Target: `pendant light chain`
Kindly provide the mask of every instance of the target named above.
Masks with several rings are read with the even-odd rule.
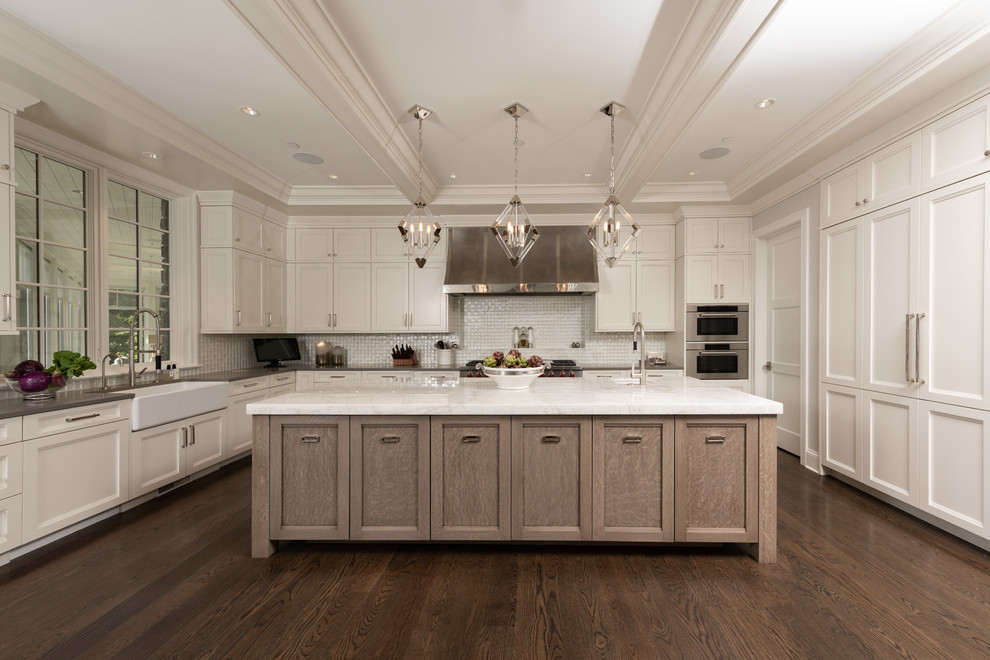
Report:
[[[519,116],[517,113],[514,117],[515,130],[514,131],[514,194],[518,196],[518,164],[519,142],[518,134],[519,130]]]
[[[418,198],[422,198],[422,188],[423,166],[422,147],[423,149],[423,119],[421,116],[418,121],[418,158],[419,162],[418,177]]]
[[[615,189],[615,115],[611,114],[610,118],[611,122],[610,139],[610,194],[614,195]]]

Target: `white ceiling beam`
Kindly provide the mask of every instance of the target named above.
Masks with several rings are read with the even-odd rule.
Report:
[[[783,0],[706,0],[696,3],[664,3],[657,23],[666,21],[681,25],[677,38],[669,47],[669,59],[652,88],[627,139],[617,163],[617,193],[621,199],[636,199],[656,169],[667,157],[705,107],[713,99],[758,33]]]
[[[418,151],[400,128],[398,122],[349,48],[345,40],[318,0],[227,0],[227,4],[281,62],[300,84],[310,93],[382,170],[408,200],[414,200],[418,195]],[[423,176],[423,196],[427,203],[431,201],[437,189],[436,180],[425,170]],[[407,118],[406,109],[402,109],[402,120]],[[427,107],[430,99],[421,99]]]

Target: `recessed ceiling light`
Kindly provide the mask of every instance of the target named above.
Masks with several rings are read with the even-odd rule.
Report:
[[[587,178],[588,178],[592,176],[592,172],[586,172],[582,175]]]
[[[449,174],[449,178],[452,179],[456,179],[458,175],[457,174],[452,172],[452,173]]]
[[[755,107],[762,109],[767,108],[773,105],[776,101],[776,99],[771,97],[772,98],[766,98],[761,100],[755,104]]]
[[[142,152],[142,156],[146,158],[154,160],[161,159],[160,155],[154,152],[148,151],[144,151],[146,152]]]
[[[691,170],[693,171],[689,171],[688,174],[690,176],[695,176],[697,173],[697,171]]]
[[[730,153],[730,149],[723,147],[715,147],[702,151],[699,155],[700,158],[707,160],[717,159],[725,156]]]
[[[298,161],[308,164],[315,165],[323,164],[324,159],[318,155],[307,152],[295,152],[292,157]]]
[[[332,174],[328,174],[328,179],[333,180],[338,180],[339,178],[339,176],[335,174],[331,173]]]
[[[256,117],[261,115],[260,111],[254,108],[247,106],[241,106],[240,108],[241,112],[249,116]]]
[[[726,136],[728,137],[725,137],[720,141],[724,144],[728,144],[734,142],[736,138],[731,136]]]
[[[300,148],[300,144],[291,141],[286,143],[286,147],[293,150],[298,149]]]

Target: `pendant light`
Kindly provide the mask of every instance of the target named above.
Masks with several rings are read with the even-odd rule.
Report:
[[[503,110],[514,118],[515,129],[514,136],[514,195],[500,215],[490,228],[514,267],[519,265],[539,238],[539,232],[531,222],[529,216],[518,195],[518,154],[520,141],[518,135],[518,119],[529,110],[517,102]]]
[[[418,178],[418,196],[413,205],[397,227],[418,268],[423,268],[441,238],[441,229],[438,219],[434,218],[433,214],[423,199],[422,192],[423,162],[422,154],[423,134],[423,120],[432,114],[432,111],[416,104],[408,112],[418,120],[418,159],[419,163]]]
[[[615,195],[615,116],[625,107],[614,101],[599,110],[610,117],[610,178],[609,195],[599,211],[590,224],[587,231],[588,239],[599,257],[610,269],[629,250],[640,229]],[[624,221],[630,232],[625,241],[620,244],[620,232]]]

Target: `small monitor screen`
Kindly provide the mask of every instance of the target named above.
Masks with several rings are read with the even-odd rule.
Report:
[[[281,366],[283,361],[290,360],[300,360],[301,356],[297,340],[293,338],[253,338],[256,357],[259,362],[267,362],[267,367],[274,368]]]

